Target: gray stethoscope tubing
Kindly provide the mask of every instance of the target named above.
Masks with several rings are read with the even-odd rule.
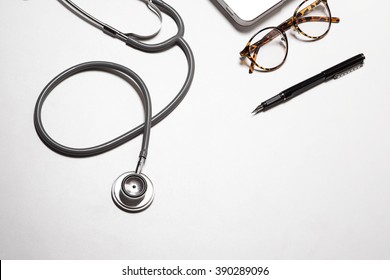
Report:
[[[134,138],[141,133],[143,133],[143,140],[140,154],[140,158],[146,158],[149,142],[152,119],[151,112],[152,112],[151,103],[151,99],[147,88],[143,81],[136,73],[124,66],[111,62],[96,61],[92,62],[88,62],[76,65],[64,71],[54,78],[43,90],[37,101],[34,114],[34,120],[36,131],[43,142],[50,148],[56,152],[67,156],[76,157],[86,157],[100,154],[115,148]],[[65,80],[78,73],[91,70],[97,70],[111,73],[116,75],[130,78],[138,87],[142,100],[144,106],[145,118],[144,124],[139,127],[141,127],[140,131],[137,135],[132,137],[128,135],[130,132],[124,134],[110,141],[100,145],[89,148],[71,148],[60,144],[50,137],[44,128],[41,117],[43,105],[46,99],[55,87],[56,87]]]
[[[167,106],[154,116],[152,118],[150,97],[147,87],[139,76],[131,70],[121,65],[109,62],[88,62],[76,65],[64,71],[54,78],[42,91],[36,103],[34,114],[34,122],[36,130],[40,138],[49,148],[58,153],[66,156],[75,157],[87,157],[97,155],[113,149],[129,141],[143,133],[143,141],[141,149],[140,156],[135,173],[142,175],[142,180],[149,182],[149,179],[141,173],[142,168],[147,155],[151,127],[157,124],[166,117],[179,105],[186,95],[189,90],[194,76],[195,68],[195,63],[193,54],[191,49],[183,37],[184,33],[184,25],[180,16],[174,9],[164,2],[160,0],[153,0],[154,6],[151,0],[147,0],[149,9],[152,3],[153,10],[160,10],[169,16],[176,22],[178,29],[177,34],[171,38],[163,42],[154,44],[150,44],[140,41],[146,38],[154,37],[158,32],[149,36],[142,36],[130,33],[126,34],[119,31],[99,21],[79,8],[69,0],[62,0],[66,3],[85,19],[92,23],[96,26],[100,26],[105,33],[120,39],[130,46],[139,50],[146,52],[160,52],[171,48],[176,45],[180,47],[186,56],[188,65],[188,71],[186,79],[180,91]],[[103,144],[87,148],[71,148],[58,143],[50,137],[44,128],[41,115],[44,102],[53,89],[66,79],[78,73],[91,70],[96,70],[110,72],[119,76],[126,76],[133,80],[137,85],[142,98],[145,112],[145,122],[126,133],[114,139]],[[121,205],[122,201],[115,201],[118,206],[123,210],[131,212],[141,211],[149,205],[154,196],[153,194],[148,205],[126,207]]]
[[[116,37],[124,41],[126,41],[129,36],[142,40],[150,39],[154,37],[159,33],[161,29],[162,19],[162,15],[160,11],[154,4],[152,0],[144,0],[147,4],[148,8],[159,18],[160,24],[160,28],[154,33],[150,35],[140,35],[132,33],[125,33],[121,32],[105,23],[104,23],[91,15],[69,0],[59,0],[60,2],[65,3],[65,7],[69,8],[76,13],[104,32],[111,36]]]

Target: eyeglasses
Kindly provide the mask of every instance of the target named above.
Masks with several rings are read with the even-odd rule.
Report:
[[[281,67],[284,63],[288,54],[288,40],[285,32],[293,27],[301,36],[299,38],[304,41],[313,41],[320,40],[328,34],[332,23],[339,23],[340,19],[336,17],[332,17],[327,0],[317,0],[310,4],[305,0],[297,7],[292,17],[288,19],[278,26],[265,28],[256,33],[249,41],[244,49],[240,53],[241,57],[247,57],[251,62],[249,73],[253,73],[256,66],[260,72],[266,72],[273,71]],[[312,16],[305,16],[310,13]]]

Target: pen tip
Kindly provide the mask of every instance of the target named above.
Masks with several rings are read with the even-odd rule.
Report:
[[[256,115],[263,111],[264,110],[264,106],[260,105],[251,113],[255,115]]]

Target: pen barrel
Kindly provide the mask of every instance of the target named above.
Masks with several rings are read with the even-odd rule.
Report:
[[[274,107],[288,100],[293,98],[310,89],[320,84],[325,81],[325,77],[323,73],[321,73],[317,75],[310,78],[291,87],[283,91],[277,95],[269,99],[262,103],[261,104],[262,110],[265,111]]]
[[[324,76],[323,72],[312,77],[293,86],[280,93],[284,95],[285,99],[290,99],[299,95],[306,91],[311,89],[325,81],[325,74]]]

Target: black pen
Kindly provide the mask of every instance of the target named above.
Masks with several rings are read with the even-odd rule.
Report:
[[[330,80],[339,78],[363,66],[364,61],[365,57],[364,54],[359,54],[318,74],[306,80],[283,91],[277,95],[260,104],[252,113],[257,114],[261,112],[272,108],[301,94],[306,91],[322,83]]]

